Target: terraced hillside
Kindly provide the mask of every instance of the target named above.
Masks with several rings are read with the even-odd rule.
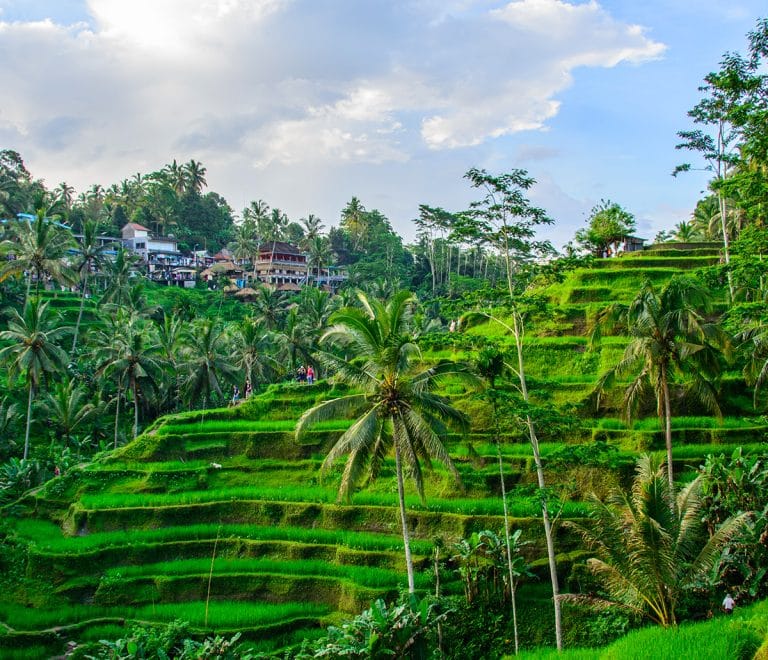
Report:
[[[351,503],[337,503],[338,470],[321,478],[320,465],[328,449],[350,422],[338,418],[316,426],[297,443],[292,432],[298,415],[316,402],[345,393],[341,387],[324,382],[315,386],[277,385],[236,407],[182,414],[159,420],[134,442],[88,466],[72,470],[4,510],[5,542],[15,548],[15,565],[2,567],[6,574],[23,575],[0,596],[0,651],[37,657],[60,650],[67,639],[97,639],[117,635],[125,620],[159,621],[188,620],[196,632],[243,633],[260,650],[271,652],[317,634],[323,625],[362,610],[376,596],[394,596],[405,581],[393,465],[388,464],[377,482],[355,494]],[[716,254],[668,254],[597,261],[596,268],[573,271],[567,280],[545,291],[558,306],[555,316],[532,327],[526,340],[526,357],[537,400],[582,404],[602,371],[615,362],[625,345],[620,337],[609,337],[597,351],[588,349],[586,333],[595,312],[609,300],[628,300],[648,275],[660,283],[673,274],[717,259]],[[499,477],[487,408],[468,392],[446,389],[474,421],[469,438],[445,438],[462,478],[463,489],[438,465],[426,481],[427,501],[423,505],[412,491],[408,496],[419,590],[433,590],[432,553],[436,537],[450,543],[477,531],[502,529]],[[662,434],[654,417],[627,424],[609,410],[610,417],[594,418],[583,412],[564,435],[544,432],[542,450],[561,501],[559,521],[585,516],[584,496],[593,489],[600,492],[628,478],[638,450],[663,448]],[[767,429],[734,386],[727,418],[677,417],[675,432],[677,473],[682,479],[710,452],[763,441]],[[541,578],[547,571],[529,450],[519,428],[504,428],[503,448],[514,526],[524,530],[527,556]],[[549,608],[546,579],[523,586],[521,614],[527,644],[547,641]],[[585,555],[560,524],[557,540],[561,578],[567,589],[570,567]],[[576,446],[599,447],[595,460],[562,461],[562,457]],[[425,358],[463,357],[466,349],[449,347],[436,345]],[[442,578],[444,590],[459,592],[458,576],[447,567]],[[488,325],[470,332],[504,340],[501,327]],[[610,291],[584,302],[581,286]]]

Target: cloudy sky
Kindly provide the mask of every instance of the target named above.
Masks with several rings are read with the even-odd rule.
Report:
[[[766,7],[756,0],[512,0],[0,0],[0,147],[19,150],[33,174],[52,187],[65,180],[80,192],[95,182],[104,185],[178,161],[199,160],[208,168],[208,187],[222,194],[237,211],[259,197],[296,218],[313,212],[330,224],[337,223],[341,209],[353,195],[386,214],[401,233],[410,238],[420,202],[459,211],[475,197],[461,176],[473,165],[496,173],[525,167],[539,181],[531,196],[558,222],[549,235],[558,246],[568,241],[600,198],[615,200],[637,215],[641,235],[652,238],[656,231],[686,218],[706,185],[705,175],[695,173],[673,180],[669,172],[687,157],[674,150],[677,131],[688,127],[686,112],[698,99],[697,86],[727,50],[745,50],[745,36]]]

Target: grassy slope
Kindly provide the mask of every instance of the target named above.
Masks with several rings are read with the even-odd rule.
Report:
[[[335,504],[339,468],[320,478],[319,466],[329,446],[350,422],[334,419],[295,443],[292,432],[297,416],[316,401],[344,393],[326,386],[311,388],[293,384],[271,389],[237,408],[188,413],[157,421],[140,439],[95,464],[54,481],[27,503],[26,518],[11,525],[17,543],[28,552],[27,580],[12,584],[0,598],[0,618],[15,629],[43,628],[55,622],[79,621],[116,615],[164,620],[167,605],[186,603],[184,613],[201,629],[206,627],[200,615],[207,590],[211,556],[217,553],[210,585],[219,629],[245,629],[252,638],[274,638],[275,646],[343,613],[359,612],[376,595],[393,594],[404,579],[391,464],[386,464],[379,481],[354,496],[352,504]],[[610,301],[628,301],[647,276],[659,285],[674,274],[712,260],[712,255],[663,254],[651,259],[599,259],[594,269],[573,271],[566,280],[543,291],[558,308],[551,318],[537,320],[526,337],[526,356],[534,396],[561,404],[583,402],[601,372],[618,359],[626,342],[622,337],[607,337],[598,353],[589,349],[586,333],[596,311]],[[429,589],[428,555],[435,535],[450,541],[482,528],[501,529],[499,483],[487,409],[448,386],[447,390],[470,415],[475,425],[469,441],[454,437],[445,438],[463,479],[463,492],[439,465],[427,481],[427,503],[421,504],[411,490],[408,496],[422,587]],[[653,417],[627,424],[618,419],[615,406],[612,418],[586,419],[566,437],[545,437],[542,452],[545,458],[568,444],[604,438],[620,448],[606,466],[578,466],[551,474],[554,480],[575,485],[561,516],[580,517],[586,512],[579,500],[590,490],[600,492],[628,478],[637,450],[662,447],[657,421]],[[761,440],[766,430],[760,420],[746,417],[747,407],[734,396],[731,415],[723,420],[689,416],[675,420],[679,470],[698,463],[708,451],[732,451],[736,445]],[[528,447],[518,429],[505,429],[503,449],[515,523],[532,542],[526,551],[544,577],[542,534],[530,494],[533,481]],[[577,555],[575,543],[561,532],[558,539],[563,580]],[[240,611],[233,597],[280,606],[262,618]],[[0,629],[0,648],[35,643],[47,636],[4,637]],[[501,326],[489,324],[470,332],[508,341]],[[460,351],[436,348],[426,353],[427,359],[467,357]],[[94,623],[76,628],[72,636],[89,635],[88,628],[107,624]],[[547,595],[533,590],[531,597],[544,603]]]
[[[760,646],[768,640],[768,601],[763,601],[750,607],[739,609],[731,616],[719,615],[705,622],[684,624],[674,628],[647,627],[630,633],[612,644],[602,648],[567,650],[561,653],[547,649],[539,649],[521,653],[519,657],[523,660],[628,660],[653,660],[660,658],[667,660],[688,660],[693,657],[711,660],[747,660],[752,658]]]

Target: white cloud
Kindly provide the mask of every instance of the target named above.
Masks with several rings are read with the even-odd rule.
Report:
[[[647,37],[642,28],[615,20],[596,2],[572,3],[556,0],[518,0],[504,4],[496,0],[403,0],[377,3],[343,0],[88,0],[89,22],[61,26],[50,21],[0,23],[0,83],[5,100],[0,107],[0,134],[3,144],[20,151],[36,175],[46,177],[50,186],[65,178],[81,190],[95,182],[110,184],[137,171],[157,168],[172,160],[200,159],[209,167],[208,182],[239,208],[255,193],[242,183],[263,180],[266,167],[325,168],[410,164],[431,171],[430,159],[447,150],[469,149],[514,133],[545,130],[562,105],[557,95],[571,84],[574,67],[608,67],[659,57],[664,47]]]

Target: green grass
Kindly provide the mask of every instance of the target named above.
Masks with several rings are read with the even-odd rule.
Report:
[[[357,584],[374,588],[392,588],[402,583],[405,573],[381,568],[334,564],[324,561],[307,559],[303,560],[241,559],[217,558],[213,566],[213,575],[252,573],[297,576],[320,576],[347,579]],[[165,576],[208,575],[211,568],[211,561],[207,558],[173,561],[135,566],[118,566],[108,569],[105,573],[106,577],[127,579],[139,577]],[[432,574],[421,572],[415,575],[418,588],[428,588],[432,581]]]
[[[17,630],[32,631],[97,619],[115,618],[148,621],[172,621],[177,619],[187,621],[194,627],[205,627],[206,602],[187,602],[183,603],[157,604],[138,607],[103,607],[71,604],[49,609],[32,609],[17,605],[0,603],[0,619],[11,627]],[[317,618],[329,614],[329,608],[315,603],[280,603],[276,604],[243,602],[211,601],[209,605],[207,629],[222,629],[251,628],[272,625],[299,618]]]
[[[14,527],[18,535],[31,541],[38,550],[57,554],[80,553],[111,547],[121,547],[142,544],[192,540],[212,540],[216,537],[295,542],[299,543],[336,545],[364,551],[403,551],[403,546],[401,537],[374,533],[339,530],[312,529],[285,526],[281,527],[268,526],[199,524],[143,530],[119,531],[93,533],[86,536],[65,537],[58,526],[48,521],[28,519],[15,521]],[[431,553],[433,545],[431,541],[412,540],[412,550],[417,554],[426,555]]]
[[[693,657],[709,660],[750,660],[768,632],[768,601],[763,601],[750,607],[741,609],[731,616],[719,615],[708,621],[697,623],[686,623],[666,629],[658,626],[650,626],[631,632],[612,644],[602,648],[586,649],[569,649],[559,653],[553,649],[537,649],[523,652],[518,656],[523,660],[564,660],[688,660]]]
[[[219,420],[193,421],[182,423],[163,423],[156,431],[158,435],[187,434],[187,435],[220,433],[225,434],[231,433],[284,432],[293,432],[296,425],[296,420],[254,420],[234,419],[223,421]],[[312,425],[312,430],[344,430],[351,425],[351,420],[328,420]]]
[[[174,506],[230,501],[257,501],[300,502],[330,504],[337,500],[338,492],[335,487],[303,486],[288,485],[283,487],[265,488],[257,486],[219,490],[187,491],[181,493],[151,494],[112,493],[84,495],[80,501],[86,509],[93,510]],[[451,499],[429,498],[424,505],[417,496],[406,496],[406,504],[409,509],[417,511],[431,511],[469,515],[501,515],[501,500],[497,498],[459,498]],[[382,506],[395,507],[397,503],[396,493],[380,493],[369,491],[361,491],[353,496],[353,506]],[[532,517],[538,515],[540,507],[537,502],[527,498],[517,500],[513,498],[509,503],[511,516],[520,517]],[[577,503],[568,503],[563,515],[579,517],[585,513],[584,507]]]

